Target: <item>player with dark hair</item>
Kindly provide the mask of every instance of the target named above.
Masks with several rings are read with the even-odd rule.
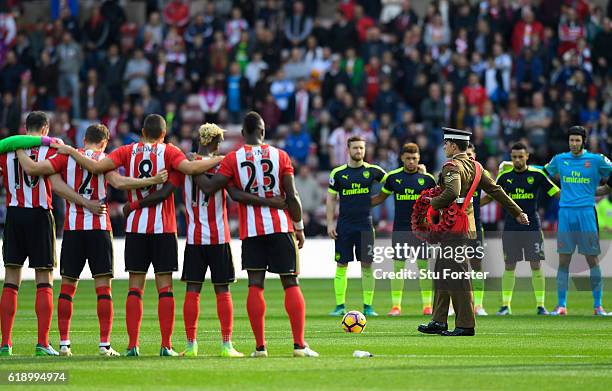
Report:
[[[383,186],[381,192],[372,198],[372,206],[379,205],[390,195],[394,194],[395,210],[393,229],[393,247],[406,243],[412,247],[416,247],[422,244],[411,232],[411,218],[414,205],[423,190],[435,187],[435,179],[431,174],[419,172],[419,165],[420,153],[418,145],[414,143],[406,143],[402,148],[400,156],[403,166],[387,173],[382,179]],[[391,286],[392,307],[387,316],[399,316],[401,312],[401,307],[404,284],[404,280],[399,278],[390,280]],[[421,291],[423,315],[432,315],[432,279],[419,279]],[[394,272],[401,271],[405,266],[405,259],[394,260]],[[428,259],[415,259],[420,270],[428,269]]]
[[[368,250],[374,243],[374,229],[370,212],[371,206],[371,192],[374,182],[381,182],[386,173],[381,167],[364,162],[366,146],[365,138],[354,136],[347,140],[349,155],[348,163],[335,168],[330,173],[326,205],[327,227],[329,237],[335,240],[335,250],[336,272],[334,280],[334,288],[336,300],[336,307],[329,315],[334,316],[343,316],[346,311],[345,305],[348,263],[356,259],[361,263],[362,286],[364,307],[363,311],[366,316],[378,316],[372,307],[375,285],[375,281],[372,269],[372,256]],[[337,225],[335,221],[336,203],[340,203]]]
[[[75,204],[89,209],[95,214],[104,213],[104,208],[97,203],[86,199],[71,190],[61,179],[59,175],[49,177],[31,176],[27,174],[20,164],[16,152],[7,152],[0,155],[0,164],[6,196],[7,213],[3,236],[3,256],[5,267],[4,285],[0,302],[0,311],[2,338],[0,356],[12,356],[12,344],[11,337],[17,306],[18,289],[21,282],[21,270],[27,257],[29,267],[35,269],[36,295],[35,308],[38,324],[38,340],[35,351],[36,356],[55,356],[59,354],[49,343],[49,333],[53,309],[52,271],[56,264],[55,245],[55,225],[52,213],[52,187],[57,194]],[[39,137],[42,146],[25,149],[24,153],[37,161],[42,161],[55,154],[55,150],[49,147],[49,122],[45,113],[33,111],[26,118],[26,131],[28,135]]]
[[[139,356],[139,334],[143,311],[142,297],[145,285],[147,269],[153,264],[158,295],[158,313],[162,338],[160,352],[160,356],[179,356],[172,348],[171,337],[174,326],[174,297],[172,289],[172,272],[178,271],[178,244],[176,234],[176,221],[173,194],[160,204],[150,208],[139,208],[139,202],[151,192],[162,188],[160,184],[152,187],[127,192],[132,211],[126,220],[125,260],[126,270],[129,274],[129,290],[126,302],[126,322],[129,338],[128,348],[126,354],[130,356]],[[222,158],[218,157],[203,161],[188,161],[183,153],[174,145],[163,143],[166,133],[165,119],[156,114],[146,116],[142,132],[143,136],[140,142],[122,146],[111,152],[108,156],[96,161],[67,146],[58,146],[59,151],[70,156],[81,166],[93,174],[101,174],[124,166],[128,177],[135,178],[151,177],[164,170],[168,170],[168,178],[177,188],[180,184],[180,173],[191,175],[203,173],[217,164]]]
[[[292,164],[286,152],[264,143],[265,131],[264,121],[258,113],[249,111],[244,118],[242,132],[245,142],[244,146],[228,154],[221,163],[218,173],[209,178],[203,175],[198,176],[198,185],[206,194],[211,194],[231,184],[240,189],[263,198],[285,196],[288,210],[280,210],[264,206],[239,204],[240,237],[242,241],[242,267],[248,272],[249,288],[247,300],[247,310],[250,322],[256,341],[256,348],[251,357],[268,357],[264,331],[266,304],[263,296],[265,276],[266,272],[279,274],[285,293],[285,308],[289,317],[294,341],[293,355],[297,357],[318,357],[318,353],[309,348],[304,340],[305,318],[305,302],[298,282],[299,266],[298,248],[302,248],[304,239],[301,203],[295,187]]]
[[[581,126],[572,126],[568,133],[568,139],[570,151],[556,155],[543,169],[550,177],[559,176],[561,190],[557,244],[557,251],[559,255],[559,265],[557,275],[557,281],[558,303],[551,315],[567,315],[567,296],[569,273],[569,267],[573,253],[577,247],[580,254],[584,255],[590,269],[590,279],[594,302],[594,315],[608,315],[602,305],[602,299],[603,287],[598,257],[601,252],[600,248],[598,226],[595,208],[595,197],[600,180],[611,175],[612,169],[612,162],[604,155],[588,152],[585,148],[587,140],[587,130]]]
[[[100,336],[99,353],[104,356],[116,356],[120,355],[110,345],[110,335],[112,327],[113,311],[111,292],[111,279],[113,275],[113,258],[112,229],[108,213],[96,215],[83,207],[67,201],[64,231],[60,260],[60,273],[62,277],[61,289],[58,300],[58,326],[60,333],[60,355],[72,356],[69,334],[72,315],[72,303],[81,273],[87,261],[94,280],[97,297],[97,310],[100,327]],[[70,188],[89,201],[100,204],[105,209],[107,180],[113,187],[123,190],[138,189],[162,183],[167,179],[167,172],[164,170],[152,177],[136,179],[124,177],[115,171],[94,175],[85,170],[71,158],[65,155],[58,154],[47,160],[35,162],[22,150],[18,150],[17,154],[21,165],[28,175],[45,176],[59,173]],[[110,137],[108,129],[103,124],[93,124],[86,129],[84,140],[84,148],[79,149],[79,153],[96,160],[102,159]]]
[[[541,269],[541,262],[545,259],[543,233],[541,227],[540,218],[537,212],[539,199],[541,194],[551,197],[559,194],[559,188],[553,183],[549,179],[543,171],[528,165],[529,153],[526,146],[522,143],[515,143],[511,148],[511,156],[513,168],[499,172],[496,181],[503,189],[527,214],[530,222],[529,226],[520,225],[510,216],[506,213],[504,223],[504,230],[502,238],[505,268],[502,278],[502,295],[503,303],[496,315],[511,315],[511,303],[515,282],[515,271],[517,263],[524,260],[530,263],[532,274],[532,282],[538,315],[548,315],[545,305],[545,276]],[[483,199],[481,205],[485,205],[494,199],[487,195]]]

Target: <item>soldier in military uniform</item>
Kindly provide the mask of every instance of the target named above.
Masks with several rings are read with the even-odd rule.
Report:
[[[475,324],[472,296],[471,280],[467,278],[469,271],[469,262],[465,261],[461,262],[452,258],[446,258],[443,250],[442,256],[437,258],[434,273],[436,277],[432,321],[427,324],[418,326],[419,331],[428,334],[439,334],[445,336],[473,336]],[[469,158],[466,152],[471,132],[457,129],[444,128],[444,152],[449,159],[444,165],[440,176],[439,183],[443,190],[439,196],[431,198],[430,203],[433,209],[440,211],[449,206],[455,201],[461,206],[476,176],[476,167],[479,163]],[[477,188],[484,191],[501,204],[520,224],[528,225],[529,221],[527,216],[522,210],[502,189],[481,165],[481,177]],[[472,204],[466,208],[470,231],[459,235],[447,235],[448,239],[441,243],[443,248],[450,246],[456,249],[470,244],[470,239],[476,239],[476,229]],[[456,313],[455,329],[449,332],[447,321],[449,304],[451,299]],[[453,272],[458,272],[463,278],[451,278]]]

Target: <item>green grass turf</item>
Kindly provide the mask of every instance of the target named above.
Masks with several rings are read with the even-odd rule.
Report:
[[[537,317],[534,313],[533,293],[525,288],[515,292],[512,317],[491,316],[477,319],[477,336],[469,338],[447,338],[418,334],[416,326],[427,319],[420,315],[420,297],[417,291],[406,291],[404,297],[404,316],[392,319],[383,316],[369,319],[366,331],[360,335],[343,334],[338,319],[327,316],[333,305],[332,280],[303,280],[302,285],[307,304],[307,342],[322,355],[317,359],[295,359],[291,357],[292,341],[279,280],[269,280],[266,289],[267,311],[266,334],[271,357],[267,359],[218,359],[220,340],[219,328],[211,286],[206,284],[203,290],[198,336],[201,356],[196,358],[161,358],[157,356],[160,340],[156,310],[157,300],[153,283],[149,280],[144,299],[145,308],[141,334],[141,357],[108,359],[97,356],[98,328],[94,290],[91,281],[82,281],[75,297],[71,339],[74,356],[70,358],[33,357],[36,334],[36,318],[34,312],[34,287],[32,282],[24,282],[20,290],[19,303],[13,338],[15,357],[0,359],[0,371],[17,370],[69,371],[69,387],[77,389],[216,389],[249,390],[300,389],[304,390],[337,389],[349,390],[432,389],[470,390],[477,389],[608,389],[612,371],[612,318],[593,317],[590,291],[569,292],[569,317]],[[235,307],[234,342],[239,351],[249,354],[254,344],[245,308],[246,282],[242,281],[232,286]],[[127,289],[126,281],[114,281],[115,315],[112,343],[122,353],[127,343],[124,302]],[[177,350],[184,348],[184,334],[182,316],[184,285],[176,281],[176,321],[173,341]],[[350,280],[348,292],[348,308],[361,309],[360,280]],[[374,307],[383,315],[390,307],[389,291],[378,290]],[[497,291],[485,293],[485,306],[491,314],[498,308],[501,294]],[[376,357],[359,359],[351,357],[355,349],[371,351]],[[52,342],[57,349],[59,340],[55,313],[51,333]],[[557,295],[548,291],[547,302],[551,310]],[[61,284],[55,282],[55,298]],[[521,282],[526,288],[530,285],[528,279]],[[548,286],[553,287],[555,282],[549,279]]]

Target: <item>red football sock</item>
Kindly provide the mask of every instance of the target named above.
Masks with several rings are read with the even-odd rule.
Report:
[[[1,321],[2,343],[1,341],[2,346],[9,345],[7,346],[12,346],[11,335],[17,306],[18,286],[10,283],[5,283],[3,288],[2,295],[0,299],[0,317]]]
[[[49,345],[49,332],[52,319],[53,307],[53,294],[52,285],[48,283],[42,283],[37,285],[35,304],[35,310],[38,321],[38,344],[45,347]]]
[[[293,286],[285,289],[285,309],[288,314],[294,339],[294,343],[302,347],[305,345],[304,339],[305,319],[305,302],[301,290],[299,286]]]
[[[198,292],[187,291],[185,297],[183,308],[184,319],[184,323],[186,334],[187,339],[190,343],[196,340],[198,321],[199,316],[200,298],[200,293]]]
[[[99,322],[100,334],[100,344],[110,344],[110,336],[112,328],[113,314],[113,304],[110,286],[101,286],[96,288],[97,300],[97,313]]]
[[[175,306],[173,294],[171,286],[169,286],[158,289],[159,298],[158,303],[158,314],[162,340],[161,347],[172,348],[171,339],[174,326],[174,318]]]
[[[76,286],[68,284],[62,284],[58,300],[57,317],[58,315],[58,327],[61,341],[69,341],[69,334],[73,308],[73,299],[76,290]]]
[[[142,298],[143,290],[136,288],[130,288],[128,294],[126,302],[126,324],[129,340],[128,349],[131,349],[139,345],[139,336],[140,326],[143,314],[143,307]]]
[[[222,341],[227,342],[231,341],[232,330],[233,326],[233,306],[232,297],[230,292],[223,292],[216,295],[217,308],[217,312],[221,327]]]
[[[264,328],[265,330],[265,318],[266,304],[263,293],[264,289],[257,286],[250,286],[247,299],[247,310],[250,322],[256,341],[256,345],[258,348],[265,345]]]

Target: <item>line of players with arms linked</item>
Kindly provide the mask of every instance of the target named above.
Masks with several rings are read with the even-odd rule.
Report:
[[[517,213],[505,213],[504,230],[502,237],[505,268],[502,278],[502,305],[496,315],[510,315],[516,264],[520,261],[530,262],[537,315],[566,315],[569,265],[575,249],[585,257],[590,269],[590,282],[593,295],[595,315],[608,315],[602,305],[602,280],[598,257],[601,252],[595,208],[596,197],[612,192],[612,162],[605,156],[588,152],[585,148],[587,133],[584,127],[574,126],[569,130],[568,139],[570,151],[557,155],[543,167],[528,165],[529,151],[526,145],[519,142],[511,146],[511,162],[503,162],[495,182],[516,204],[513,208],[526,214],[530,223],[525,224]],[[387,173],[380,167],[364,161],[366,142],[358,137],[348,138],[349,162],[334,169],[330,174],[327,201],[327,223],[329,237],[335,240],[335,258],[337,265],[334,283],[336,307],[329,315],[340,316],[346,312],[347,264],[356,258],[361,264],[364,315],[378,316],[372,306],[375,282],[372,267],[373,259],[371,249],[374,242],[374,230],[369,209],[380,204],[392,194],[395,202],[392,246],[407,244],[414,247],[422,246],[423,242],[412,233],[411,218],[413,208],[422,191],[436,186],[435,178],[419,163],[419,147],[413,143],[404,144],[400,154],[403,166]],[[560,198],[557,250],[560,258],[557,276],[558,305],[549,313],[545,307],[545,277],[541,267],[545,259],[542,232],[538,210],[538,201],[543,196]],[[481,181],[472,199],[477,239],[472,245],[478,246],[483,244],[483,231],[480,215],[480,207],[494,200],[494,193],[482,195],[484,187]],[[487,316],[483,303],[485,280],[472,278],[472,308],[474,315]],[[390,279],[392,306],[388,316],[400,316],[404,279]],[[428,279],[419,280],[424,315],[432,315],[432,281]],[[456,143],[458,154],[467,153],[470,159],[476,159],[474,146],[467,140],[455,140],[450,138],[444,142]],[[482,256],[469,261],[472,270],[482,271]],[[395,273],[406,267],[406,258],[393,261]],[[412,259],[421,271],[428,268],[428,259]],[[383,185],[381,191],[371,198],[372,188],[376,181]],[[598,187],[601,179],[607,177],[607,184]],[[340,211],[336,222],[335,210],[338,203]],[[464,200],[457,198],[456,203],[461,204]],[[485,170],[482,177],[491,175]],[[449,315],[454,312],[451,305]]]
[[[240,238],[242,242],[242,267],[247,270],[249,287],[246,306],[256,345],[251,357],[266,357],[264,284],[266,272],[279,274],[285,294],[284,305],[290,321],[294,357],[318,357],[304,340],[305,303],[297,277],[299,270],[298,250],[304,243],[301,203],[294,184],[293,167],[286,152],[264,143],[265,125],[258,113],[246,113],[243,124],[244,146],[223,157],[217,154],[224,131],[212,123],[199,127],[200,149],[188,158],[175,145],[163,143],[167,125],[161,116],[154,114],[145,117],[140,142],[120,147],[108,154],[104,154],[110,135],[105,125],[97,124],[87,128],[82,149],[76,149],[48,137],[49,121],[43,112],[30,112],[26,119],[26,136],[15,136],[0,141],[0,166],[7,195],[7,212],[3,242],[5,277],[0,304],[2,341],[0,356],[13,355],[11,337],[22,270],[25,260],[35,271],[36,289],[35,310],[38,322],[38,339],[34,354],[41,356],[71,355],[70,324],[73,313],[73,300],[81,273],[87,261],[95,282],[100,333],[99,355],[111,357],[120,355],[111,345],[110,337],[113,319],[111,280],[113,273],[113,251],[111,225],[106,209],[106,184],[128,191],[128,202],[124,208],[126,219],[125,266],[129,276],[129,289],[125,304],[129,342],[125,355],[138,356],[146,273],[152,263],[158,295],[158,314],[161,337],[160,356],[198,355],[197,331],[201,289],[207,269],[211,271],[221,332],[221,357],[244,357],[232,346],[233,305],[229,284],[235,281],[226,204],[227,193],[239,204]],[[182,186],[186,213],[187,236],[181,279],[187,283],[183,309],[187,346],[182,353],[175,352],[171,341],[175,318],[172,273],[178,271],[178,248],[173,192]],[[55,266],[55,229],[51,206],[52,190],[66,200],[66,215],[60,260],[61,288],[57,303],[58,326],[60,335],[59,353],[48,341],[53,309],[52,272]]]
[[[26,258],[35,270],[37,288],[35,308],[38,321],[37,355],[72,355],[69,335],[73,299],[81,272],[87,260],[95,282],[100,333],[99,354],[106,356],[120,355],[109,345],[114,311],[111,290],[113,255],[111,227],[105,204],[107,182],[118,189],[128,190],[129,203],[123,208],[126,219],[125,264],[130,277],[126,303],[126,323],[129,339],[126,356],[139,356],[139,333],[143,310],[142,298],[147,270],[152,263],[158,292],[158,312],[161,335],[160,356],[178,356],[170,343],[174,325],[173,272],[178,270],[176,228],[173,191],[183,186],[187,223],[187,239],[182,276],[187,288],[183,308],[187,345],[183,355],[196,356],[200,292],[206,271],[210,267],[222,337],[221,356],[243,357],[232,345],[233,304],[228,285],[235,280],[225,202],[226,192],[239,203],[240,237],[242,241],[242,267],[248,271],[249,286],[247,312],[257,345],[251,357],[266,357],[264,281],[266,271],[279,274],[285,293],[285,305],[294,338],[294,356],[303,357],[319,356],[304,342],[305,304],[297,279],[299,271],[298,250],[304,243],[300,201],[293,182],[293,168],[285,151],[264,144],[265,124],[256,112],[246,114],[243,125],[244,146],[224,157],[216,156],[224,132],[214,124],[200,126],[200,150],[190,160],[171,144],[163,144],[166,128],[162,116],[150,115],[144,121],[142,142],[121,147],[107,155],[103,154],[110,136],[104,125],[91,125],[85,135],[85,147],[77,150],[46,137],[49,128],[46,114],[32,111],[26,119],[27,135],[0,141],[0,164],[7,193],[7,213],[3,246],[6,274],[0,305],[2,340],[0,355],[12,355],[11,337],[22,267]],[[359,254],[363,232],[374,234],[369,209],[395,193],[394,232],[409,232],[412,207],[420,192],[435,185],[434,177],[419,170],[419,150],[415,144],[406,144],[400,153],[403,166],[388,173],[365,162],[365,140],[348,139],[349,163],[332,170],[327,203],[328,234],[335,240],[337,268],[334,284],[337,305],[332,315],[343,315],[347,282],[346,265],[356,257],[361,261],[365,315],[376,315],[372,306],[375,284],[369,259]],[[534,197],[516,197],[516,201],[532,220],[521,248],[512,238],[504,238],[506,269],[503,280],[504,304],[498,314],[509,314],[516,261],[531,261],[538,313],[544,314],[544,277],[539,268],[544,253]],[[560,192],[543,171],[527,165],[528,151],[522,144],[512,146],[512,166],[502,171],[497,180],[509,194],[535,194],[542,189],[550,197]],[[48,341],[53,308],[52,271],[55,266],[54,222],[51,212],[51,190],[67,200],[65,230],[60,259],[61,289],[57,305],[60,348],[58,353]],[[569,135],[571,153],[555,158],[546,168],[549,174],[563,173],[565,158],[586,159],[598,175],[609,174],[611,165],[604,157],[583,152],[584,130],[580,128]],[[587,248],[585,243],[576,243],[566,255],[567,265],[576,244],[590,263],[596,314],[605,314],[601,306],[601,276],[597,266],[598,248]],[[392,315],[400,315],[403,280],[392,280]],[[431,314],[432,289],[430,281],[420,280],[424,314]],[[474,281],[475,312],[482,315],[483,281]],[[565,315],[565,297],[558,277],[559,303],[554,313]],[[477,231],[481,233],[478,205],[491,201],[474,197]],[[383,183],[382,192],[372,198],[369,190],[375,181]],[[562,259],[559,275],[567,287],[567,267]],[[334,221],[337,196],[341,205],[337,226]],[[597,190],[601,195],[611,190],[609,184]],[[479,259],[471,261],[473,269],[481,270]],[[426,260],[418,260],[419,268],[426,268]],[[599,182],[599,176],[589,183],[590,188]],[[473,147],[465,145],[467,152],[473,156]],[[514,221],[506,219],[506,232]],[[395,267],[402,268],[405,261],[397,261]],[[123,167],[125,177],[116,171]],[[573,206],[573,198],[565,206]]]

